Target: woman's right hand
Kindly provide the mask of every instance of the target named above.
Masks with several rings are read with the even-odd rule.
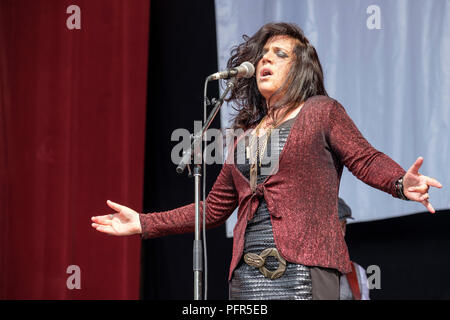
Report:
[[[135,211],[127,207],[113,202],[108,199],[107,204],[110,208],[116,211],[116,213],[107,215],[97,216],[92,217],[91,220],[93,221],[92,226],[94,228],[98,231],[112,235],[119,236],[138,234],[142,233],[141,225],[140,223],[139,214]]]

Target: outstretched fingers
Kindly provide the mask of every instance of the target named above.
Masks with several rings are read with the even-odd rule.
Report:
[[[442,188],[442,184],[436,180],[436,179],[425,176],[422,176],[423,179],[420,185],[410,187],[406,190],[410,192],[427,193],[430,187],[430,186],[438,188]]]
[[[428,199],[420,202],[426,207],[429,212],[434,213],[435,213],[435,209],[434,208],[431,204]]]
[[[415,173],[413,174],[418,174],[418,172],[420,168],[423,163],[423,157],[418,157],[413,165],[409,168],[408,172]]]
[[[442,188],[442,184],[440,182],[433,178],[429,177],[425,177],[425,183],[429,186],[437,187],[438,188]]]
[[[114,210],[118,212],[120,212],[122,210],[122,206],[121,205],[116,203],[109,200],[107,200],[107,205]]]
[[[96,223],[103,225],[111,225],[112,223],[111,215],[109,213],[108,215],[96,216],[92,217],[91,220]]]
[[[115,234],[115,230],[111,227],[113,226],[105,225],[101,225],[94,223],[93,222],[92,227],[94,227],[97,231],[102,232],[108,234],[113,235]]]
[[[94,228],[98,231],[109,234],[113,235],[117,235],[117,231],[113,228],[113,217],[117,214],[106,214],[108,215],[93,216],[91,219],[93,223],[91,224],[93,228]],[[108,199],[107,204],[108,206],[113,209],[117,212],[119,212],[122,210],[122,206],[109,200]]]

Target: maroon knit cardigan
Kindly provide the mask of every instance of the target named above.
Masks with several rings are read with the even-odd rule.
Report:
[[[246,225],[256,212],[261,196],[266,200],[272,223],[275,243],[281,255],[288,261],[309,266],[317,266],[336,269],[343,273],[351,272],[351,266],[348,251],[338,218],[338,195],[340,179],[344,165],[359,179],[371,186],[391,194],[396,198],[395,181],[405,174],[405,170],[387,156],[373,148],[361,134],[342,106],[335,100],[325,96],[315,96],[307,100],[296,118],[287,141],[280,155],[278,173],[269,176],[263,183],[258,185],[255,194],[251,191],[248,180],[230,160],[225,163],[206,200],[206,227],[213,227],[224,223],[237,206],[239,206],[237,223],[234,229],[233,251],[229,275],[230,280],[234,269],[242,257]],[[140,215],[143,239],[194,231],[194,203],[173,210]]]

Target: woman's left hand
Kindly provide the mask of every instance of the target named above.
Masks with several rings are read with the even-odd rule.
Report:
[[[435,211],[429,200],[429,196],[428,191],[430,186],[442,188],[441,183],[434,179],[423,175],[419,173],[419,169],[423,163],[423,158],[419,157],[407,172],[403,178],[403,192],[406,197],[410,200],[420,202],[432,213],[436,212]]]

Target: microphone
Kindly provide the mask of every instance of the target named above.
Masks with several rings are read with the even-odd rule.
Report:
[[[243,62],[240,66],[230,69],[214,73],[208,77],[208,80],[212,80],[227,79],[234,77],[241,78],[241,77],[248,78],[252,77],[255,71],[253,64],[247,61]]]

